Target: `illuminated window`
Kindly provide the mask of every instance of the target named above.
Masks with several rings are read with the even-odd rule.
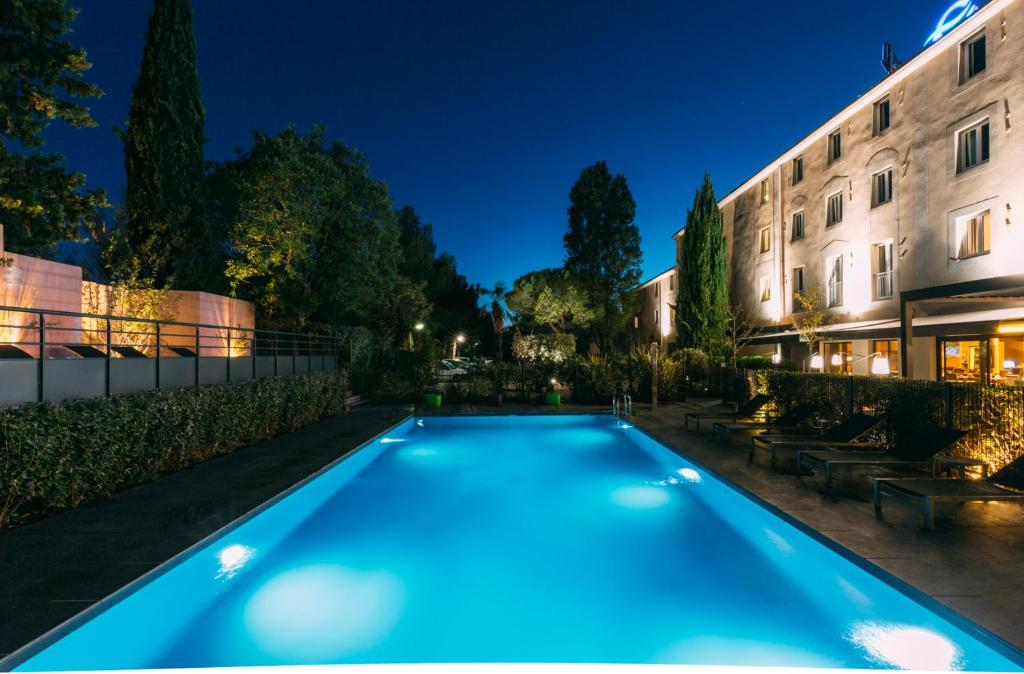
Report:
[[[897,376],[899,372],[899,361],[900,357],[899,350],[899,340],[873,340],[871,347],[871,353],[880,353],[888,362],[890,376]]]
[[[876,136],[881,134],[890,128],[890,102],[888,96],[874,104],[874,111],[873,132]]]
[[[759,230],[759,249],[762,254],[770,252],[771,246],[771,241],[770,228],[766,227]]]
[[[826,371],[841,374],[852,374],[852,342],[835,342],[825,344],[825,351],[824,349]]]
[[[802,309],[802,304],[799,295],[802,295],[805,291],[805,284],[804,280],[805,272],[805,267],[801,266],[793,269],[792,276],[792,285],[794,296],[793,301],[794,311],[798,311]]]
[[[890,168],[876,174],[872,178],[872,208],[877,206],[890,202],[893,194],[892,185],[893,172]]]
[[[793,159],[792,168],[792,184],[796,185],[803,181],[804,177],[804,161],[803,156],[799,156]]]
[[[633,319],[633,328],[638,330],[639,326],[639,316],[635,315]]]
[[[827,160],[829,164],[834,162],[841,158],[842,154],[842,149],[841,130],[837,130],[829,134],[827,141]]]
[[[990,210],[975,215],[957,220],[956,227],[956,246],[955,259],[965,259],[990,253]]]
[[[947,381],[968,382],[980,383],[982,374],[982,342],[978,340],[943,340],[942,345],[942,378]]]
[[[767,275],[760,278],[760,302],[768,302],[771,298],[770,279]]]
[[[891,241],[874,245],[875,283],[874,291],[876,300],[892,298],[894,291],[893,247]]]
[[[828,286],[828,307],[838,307],[843,305],[843,256],[839,255],[829,259],[826,267],[829,273]]]
[[[959,133],[957,139],[957,172],[961,173],[988,161],[990,156],[990,127],[988,119]]]
[[[800,211],[793,214],[792,219],[792,240],[796,241],[804,238],[805,234],[805,215],[803,211]]]
[[[832,226],[843,221],[843,192],[838,192],[828,197],[826,211],[826,226]]]
[[[989,380],[991,384],[1008,385],[1019,385],[1023,382],[1024,366],[1024,337],[1001,337],[991,339],[989,345]]]
[[[960,69],[960,81],[963,83],[984,71],[987,65],[986,54],[986,43],[985,34],[982,33],[969,39],[961,44]]]
[[[761,195],[761,204],[769,202],[770,192],[770,184],[768,179],[762,180],[760,185]]]

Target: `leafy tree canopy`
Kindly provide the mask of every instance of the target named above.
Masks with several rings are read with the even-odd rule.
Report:
[[[612,175],[603,160],[583,170],[570,192],[570,205],[568,211],[568,230],[564,237],[566,253],[565,267],[589,295],[597,317],[594,324],[601,341],[608,347],[612,335],[624,324],[633,299],[632,291],[641,278],[641,254],[639,230],[634,223],[636,207],[625,177],[620,174]]]
[[[727,279],[726,243],[722,218],[710,177],[707,173],[700,188],[696,191],[692,208],[688,210],[681,251],[681,267],[678,271],[677,311],[678,327],[684,345],[700,349],[712,355],[720,355],[727,347],[727,332],[730,312]]]
[[[528,273],[516,279],[512,291],[505,297],[509,309],[517,315],[521,325],[528,327],[542,327],[556,333],[587,329],[598,316],[587,293],[566,269],[552,268]]]
[[[4,0],[0,5],[0,173],[0,220],[5,226],[5,248],[37,255],[60,240],[77,238],[79,225],[99,207],[107,205],[103,190],[85,190],[85,175],[67,171],[62,155],[35,151],[44,144],[42,133],[53,120],[60,120],[78,128],[96,126],[88,109],[73,99],[102,96],[103,91],[84,80],[84,74],[91,66],[84,50],[73,45],[67,38],[78,12],[64,0]]]
[[[252,148],[214,170],[221,190],[218,209],[228,216],[229,259],[226,272],[235,294],[254,300],[269,323],[282,326],[300,326],[313,322],[329,324],[367,325],[398,280],[399,236],[386,185],[370,177],[367,161],[359,152],[338,142],[327,144],[322,127],[304,135],[291,127],[276,135],[256,131]]]

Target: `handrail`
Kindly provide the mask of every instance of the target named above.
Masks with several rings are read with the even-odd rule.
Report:
[[[7,311],[34,314],[40,314],[104,320],[110,320],[143,323],[226,330],[242,330],[260,332],[268,332],[280,335],[308,337],[320,337],[334,339],[342,339],[335,335],[325,335],[314,333],[303,333],[283,331],[261,328],[245,328],[234,326],[186,322],[170,320],[139,318],[123,316],[64,311],[58,310],[18,307],[0,305],[0,312]],[[24,325],[22,326],[0,326],[14,328],[28,328],[34,326]]]

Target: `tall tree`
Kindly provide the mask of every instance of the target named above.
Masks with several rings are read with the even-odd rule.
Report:
[[[519,325],[529,330],[543,329],[556,333],[585,330],[597,317],[587,294],[576,282],[567,270],[560,268],[532,271],[515,280],[512,291],[506,296],[506,302],[510,310],[515,313]]]
[[[103,92],[95,85],[85,81],[84,74],[91,66],[85,51],[66,40],[78,12],[64,0],[4,0],[0,5],[0,165],[0,220],[5,226],[5,249],[37,255],[60,240],[77,238],[79,224],[107,202],[103,190],[85,190],[85,175],[67,171],[62,155],[35,151],[45,143],[42,133],[53,120],[60,120],[78,128],[95,126],[88,109],[72,99],[101,96]]]
[[[681,267],[678,271],[677,314],[679,333],[685,345],[701,349],[712,355],[721,355],[726,348],[728,324],[730,312],[727,279],[726,242],[721,211],[718,206],[710,176],[705,174],[702,185],[696,192],[692,208],[688,210],[681,251]]]
[[[126,129],[122,133],[126,174],[125,213],[125,234],[142,275],[161,287],[201,289],[212,265],[205,255],[219,252],[217,237],[202,215],[204,119],[196,57],[192,10],[189,0],[156,0],[148,24],[138,78],[133,88]]]
[[[603,160],[583,170],[570,192],[570,205],[568,211],[569,228],[563,239],[566,252],[565,267],[588,294],[598,315],[595,325],[602,346],[608,349],[612,335],[624,325],[633,297],[632,290],[640,280],[642,259],[639,230],[634,223],[636,207],[625,177],[620,174],[612,175]]]
[[[500,363],[503,359],[504,351],[504,336],[506,312],[502,303],[505,299],[507,295],[507,290],[504,282],[498,282],[495,286],[485,293],[490,297],[491,301],[488,313],[490,318],[495,342],[494,341],[495,357]]]

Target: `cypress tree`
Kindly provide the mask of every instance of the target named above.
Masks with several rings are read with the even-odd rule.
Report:
[[[695,195],[692,208],[688,210],[682,244],[681,267],[678,271],[677,315],[679,333],[685,346],[699,348],[712,355],[721,355],[725,346],[729,307],[727,275],[726,243],[722,217],[709,174],[705,174],[702,185]]]
[[[156,0],[148,24],[138,78],[134,86],[126,128],[122,135],[127,179],[125,201],[125,232],[139,275],[159,287],[196,288],[209,273],[204,255],[218,247],[202,217],[204,117],[196,59],[192,9],[189,0]]]

